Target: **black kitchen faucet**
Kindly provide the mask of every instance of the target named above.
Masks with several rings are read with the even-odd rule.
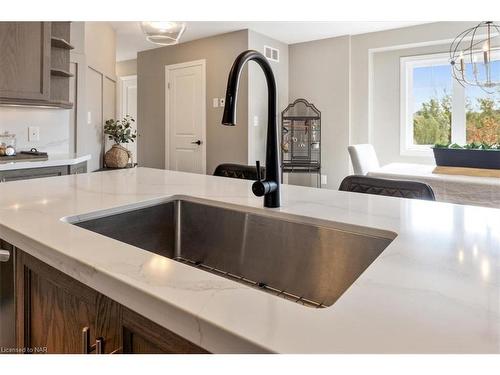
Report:
[[[246,62],[253,60],[262,68],[267,82],[268,92],[268,120],[266,150],[266,174],[265,179],[261,179],[260,172],[260,162],[256,161],[258,179],[252,186],[253,193],[257,196],[264,196],[264,206],[272,208],[280,207],[280,174],[278,132],[276,117],[277,97],[277,91],[275,78],[271,66],[265,57],[260,53],[254,50],[247,50],[239,55],[234,62],[229,74],[226,95],[222,124],[232,126],[236,125],[236,117],[237,97],[240,74]]]

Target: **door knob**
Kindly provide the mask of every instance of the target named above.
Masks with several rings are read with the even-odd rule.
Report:
[[[195,141],[191,142],[191,144],[197,144],[198,146],[202,144],[202,141],[200,140]]]

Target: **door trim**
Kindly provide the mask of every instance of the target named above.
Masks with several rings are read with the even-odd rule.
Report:
[[[119,76],[118,75],[116,85],[116,109],[115,111],[117,119],[123,119],[126,114],[124,109],[128,101],[127,90],[130,84],[135,84],[136,89],[138,86],[137,82],[138,78],[136,74],[133,75]],[[139,164],[138,153],[138,141],[137,137],[134,143],[129,143],[124,146],[128,149],[132,148],[132,155],[131,162]],[[139,138],[138,124],[137,101],[136,99],[136,114],[134,119],[135,121],[135,128],[137,132],[136,134]],[[131,145],[130,147],[127,145]]]
[[[126,76],[119,76],[117,82],[117,100],[116,104],[117,106],[116,110],[117,116],[120,119],[124,117],[123,110],[123,104],[125,96],[125,92],[124,92],[127,87],[125,83],[130,81],[134,81],[134,79],[137,85],[137,75],[128,75]]]
[[[202,170],[206,175],[206,150],[207,146],[206,131],[206,60],[204,59],[169,65],[165,65],[165,139],[165,156],[164,169],[170,169],[170,123],[169,114],[170,110],[169,106],[170,98],[170,91],[168,85],[170,78],[170,71],[177,69],[195,66],[202,66],[202,125],[201,123],[202,131],[201,137],[203,140],[202,151]]]

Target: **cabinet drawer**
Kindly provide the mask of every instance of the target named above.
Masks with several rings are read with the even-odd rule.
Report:
[[[56,166],[54,167],[49,167],[35,168],[12,170],[4,171],[0,171],[0,182],[6,182],[19,180],[40,178],[67,175],[68,173],[68,166]]]

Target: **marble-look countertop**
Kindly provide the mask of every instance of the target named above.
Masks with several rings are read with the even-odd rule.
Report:
[[[49,152],[47,160],[35,160],[37,159],[29,160],[14,160],[10,162],[7,160],[3,160],[0,164],[0,171],[13,170],[33,168],[48,167],[68,165],[73,165],[78,164],[91,159],[91,154],[78,155],[80,154],[50,154]]]
[[[30,180],[0,184],[0,236],[27,252],[165,327],[212,352],[223,353],[279,352],[284,353],[500,353],[500,210],[494,209],[369,195],[283,185],[283,207],[276,209],[262,209],[262,199],[252,196],[249,181],[144,168],[121,170],[57,177],[36,180],[36,190]],[[96,234],[68,223],[62,218],[84,215],[101,210],[119,212],[125,206],[139,206],[167,200],[173,197],[210,201],[225,206],[236,205],[261,214],[279,217],[300,216],[302,221],[327,225],[337,222],[364,226],[397,233],[397,237],[338,300],[328,308],[312,309]]]

